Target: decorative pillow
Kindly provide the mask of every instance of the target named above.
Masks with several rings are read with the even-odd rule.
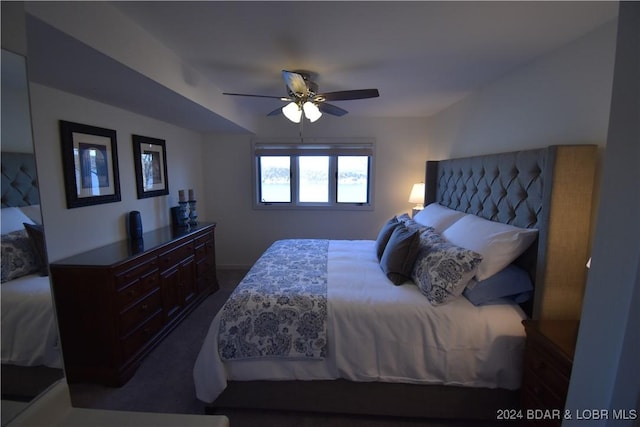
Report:
[[[385,248],[379,264],[386,275],[394,284],[399,285],[410,279],[414,263],[418,252],[420,239],[418,233],[410,230],[401,224],[395,227]]]
[[[514,265],[510,265],[486,280],[478,281],[472,279],[462,294],[473,304],[477,306],[501,304],[519,304],[525,302],[532,296],[533,290],[533,286],[528,273],[524,270]]]
[[[24,214],[20,208],[14,207],[9,207],[7,208],[2,208],[0,213],[1,217],[1,224],[0,226],[1,230],[0,234],[5,235],[18,230],[24,230],[23,223],[35,224],[28,216]]]
[[[396,218],[399,222],[405,223],[406,221],[411,220],[411,217],[406,213],[402,213],[404,214],[397,215]]]
[[[503,269],[524,252],[536,239],[538,231],[534,229],[525,229],[484,219],[477,216],[468,214],[457,221],[443,232],[443,237],[453,244],[472,250],[482,255],[483,261],[476,273],[476,280],[481,281],[487,279]]]
[[[1,251],[0,282],[3,283],[38,271],[39,267],[28,236],[26,230],[22,229],[1,236]]]
[[[421,248],[413,269],[412,278],[421,291],[433,305],[441,305],[461,295],[464,289],[475,274],[482,260],[482,256],[476,252],[448,243],[432,229],[422,233]]]
[[[396,226],[400,223],[398,221],[394,216],[384,224],[381,228],[377,237],[376,242],[376,252],[378,260],[380,260],[391,235]]]
[[[429,228],[425,226],[418,223],[412,219],[409,219],[404,222],[405,227],[406,227],[411,230],[420,233],[424,231]],[[432,227],[431,230],[433,230]]]
[[[413,219],[420,224],[434,228],[437,233],[442,233],[447,228],[467,214],[463,212],[454,210],[443,206],[437,203],[431,203],[417,213]]]
[[[40,268],[40,274],[43,276],[48,276],[48,262],[43,226],[41,225],[35,225],[24,223],[24,226],[26,230],[33,248],[35,256]]]

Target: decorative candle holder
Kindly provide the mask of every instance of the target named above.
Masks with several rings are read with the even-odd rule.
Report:
[[[197,217],[196,202],[195,200],[191,200],[188,202],[189,206],[189,224],[192,225],[196,225],[198,224]]]
[[[189,214],[187,206],[188,206],[188,202],[184,202],[180,201],[179,203],[178,201],[179,207],[177,220],[178,226],[183,227],[188,226],[189,224]]]

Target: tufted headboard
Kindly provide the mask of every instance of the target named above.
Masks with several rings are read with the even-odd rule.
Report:
[[[591,213],[597,150],[596,145],[564,145],[530,150],[427,162],[425,181],[425,204],[437,202],[444,206],[495,221],[520,227],[538,229],[538,240],[515,262],[529,272],[535,285],[535,298],[523,307],[532,318],[579,319],[586,280],[586,262],[589,256]]]
[[[40,203],[38,184],[35,160],[33,153],[1,152],[1,204],[2,208],[35,205]]]

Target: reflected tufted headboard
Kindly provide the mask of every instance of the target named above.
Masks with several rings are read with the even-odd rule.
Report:
[[[425,181],[425,204],[437,202],[444,206],[495,221],[525,228],[539,229],[538,240],[515,262],[530,273],[535,286],[535,297],[524,309],[533,318],[579,319],[586,280],[586,262],[589,256],[591,213],[597,150],[596,145],[564,145],[530,150],[437,161],[427,161]]]
[[[40,202],[35,160],[33,153],[1,152],[1,204],[2,208],[9,207],[18,207],[39,204]]]

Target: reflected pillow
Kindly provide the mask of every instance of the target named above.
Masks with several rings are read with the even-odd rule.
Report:
[[[463,212],[457,211],[443,206],[437,203],[431,203],[414,215],[414,220],[420,224],[434,228],[436,232],[441,233],[447,228],[467,214]]]
[[[1,230],[0,234],[5,235],[18,230],[24,230],[23,223],[35,224],[28,216],[23,213],[21,209],[16,207],[8,207],[6,208],[2,208],[0,212],[1,216],[0,226]]]
[[[2,283],[39,271],[39,266],[29,238],[25,229],[21,229],[1,236],[1,250],[0,281]]]
[[[530,299],[533,293],[533,285],[528,273],[524,270],[514,265],[510,265],[488,279],[481,281],[471,280],[466,289],[464,289],[463,294],[471,303],[477,306],[501,304],[519,304],[525,302]]]
[[[380,266],[384,273],[394,284],[399,285],[411,279],[411,275],[418,251],[419,247],[419,233],[408,229],[402,224],[395,227],[385,248],[380,261]]]
[[[396,226],[400,223],[398,221],[394,216],[384,224],[381,228],[377,237],[375,246],[376,248],[376,253],[378,260],[380,260],[391,235]]]
[[[33,248],[38,263],[41,276],[48,276],[48,261],[44,236],[44,233],[42,225],[35,225],[24,223],[24,226],[26,230]]]
[[[36,224],[42,224],[41,212],[40,205],[36,204],[37,205],[22,206],[18,208]]]
[[[472,250],[482,255],[483,260],[476,273],[476,279],[480,281],[489,278],[503,269],[510,264],[519,256],[533,243],[537,236],[537,229],[526,229],[487,220],[468,213],[453,224],[443,232],[443,237],[453,244]]]

